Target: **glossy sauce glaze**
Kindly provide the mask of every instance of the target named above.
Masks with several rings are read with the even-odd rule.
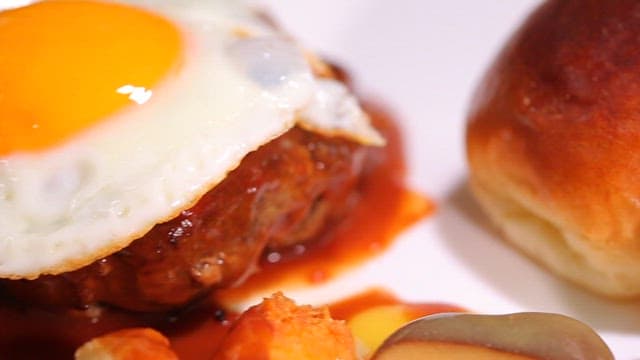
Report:
[[[371,308],[381,306],[396,305],[400,305],[406,310],[409,317],[414,319],[438,313],[453,312],[466,312],[465,309],[455,305],[444,303],[411,303],[402,300],[385,290],[380,288],[374,288],[332,304],[329,306],[332,317],[336,319],[347,320],[358,313]]]
[[[254,275],[240,287],[218,290],[215,295],[220,302],[230,304],[251,295],[277,291],[284,285],[319,284],[329,280],[347,267],[351,267],[384,251],[401,231],[417,221],[431,214],[435,209],[435,204],[424,196],[406,188],[404,181],[406,172],[401,134],[391,117],[381,106],[366,103],[365,107],[370,115],[375,126],[388,139],[385,147],[373,149],[373,161],[369,162],[369,169],[360,189],[358,203],[341,223],[330,228],[320,240],[304,245],[297,245],[284,252],[267,252],[262,260],[260,272]]]
[[[353,210],[341,223],[333,227],[313,245],[297,246],[288,251],[266,253],[261,264],[261,270],[240,287],[215,293],[192,306],[170,314],[135,314],[107,308],[93,308],[75,311],[50,310],[26,307],[5,299],[0,305],[0,354],[2,358],[19,359],[45,358],[50,359],[69,359],[78,346],[89,339],[117,329],[139,326],[149,326],[159,330],[170,338],[173,347],[181,359],[208,359],[215,350],[219,340],[237,315],[223,310],[216,304],[229,303],[255,293],[274,290],[293,283],[313,285],[327,280],[349,266],[353,266],[381,252],[390,245],[396,234],[414,222],[430,214],[435,206],[423,196],[407,190],[404,185],[405,167],[400,133],[384,109],[370,104],[367,108],[375,125],[387,138],[387,147],[374,149],[373,161],[363,182],[358,201]],[[332,309],[336,318],[347,318],[350,311],[354,311],[360,306],[372,306],[399,301],[382,293],[371,293],[358,300],[335,305]],[[439,307],[415,307],[420,314],[438,312]]]

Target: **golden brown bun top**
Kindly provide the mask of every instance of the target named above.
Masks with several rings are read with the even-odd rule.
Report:
[[[473,176],[486,180],[496,190],[512,188],[525,198],[534,200],[563,230],[574,232],[586,237],[596,246],[612,247],[622,252],[640,252],[640,1],[559,0],[544,3],[513,37],[492,67],[478,90],[471,110],[467,132],[468,155]]]

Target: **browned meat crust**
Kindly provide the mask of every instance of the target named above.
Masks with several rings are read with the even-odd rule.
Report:
[[[80,306],[96,303],[106,303],[132,310],[145,311],[166,310],[183,305],[213,288],[231,286],[241,282],[255,271],[260,256],[267,247],[273,248],[284,247],[313,239],[327,223],[337,220],[347,209],[361,171],[366,149],[347,140],[322,136],[295,128],[252,153],[221,183],[204,196],[197,204],[170,221],[156,226],[143,237],[133,242],[129,247],[79,270],[57,276],[44,276],[36,280],[4,280],[1,284],[13,296],[25,302],[56,306]]]

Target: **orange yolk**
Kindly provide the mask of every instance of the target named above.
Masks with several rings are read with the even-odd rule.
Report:
[[[177,28],[166,19],[137,8],[101,2],[68,0],[64,1],[46,1],[0,13],[0,156],[20,152],[41,150],[61,143],[73,135],[94,125],[122,108],[137,104],[129,98],[132,86],[150,90],[176,68],[181,58],[182,49],[181,36]]]

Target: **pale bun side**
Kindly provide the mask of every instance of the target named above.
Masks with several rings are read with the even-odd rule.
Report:
[[[533,14],[505,47],[477,90],[469,117],[466,137],[471,187],[479,202],[508,240],[555,273],[596,292],[615,297],[640,297],[640,1],[559,0],[546,2]]]

